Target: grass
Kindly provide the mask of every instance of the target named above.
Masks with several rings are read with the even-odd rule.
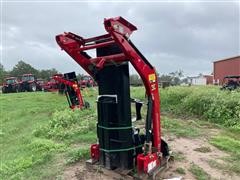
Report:
[[[72,153],[74,145],[81,149],[82,143],[85,143],[84,147],[86,152],[92,142],[96,142],[96,133],[91,128],[95,127],[96,117],[96,113],[92,110],[80,111],[76,110],[74,112],[68,109],[68,105],[65,96],[58,95],[57,93],[49,93],[39,92],[35,93],[0,94],[1,120],[0,141],[1,151],[0,159],[1,163],[0,170],[0,179],[30,179],[47,179],[61,175],[65,162],[72,161],[78,157],[82,157],[82,150],[77,154]],[[96,90],[83,91],[85,97],[91,103],[92,109],[95,109],[94,96]],[[86,153],[83,153],[85,158]]]
[[[234,172],[238,174],[240,174],[240,165],[239,167],[240,161],[240,143],[239,136],[240,132],[238,135],[236,132],[230,132],[230,130],[226,130],[222,132],[223,133],[214,137],[210,140],[210,143],[215,146],[219,149],[224,151],[230,154],[230,156],[229,157],[225,157],[221,158],[227,163],[227,166],[224,168],[230,172]],[[212,165],[214,165],[213,162]],[[217,165],[216,162],[215,165]],[[233,136],[234,135],[236,136]]]
[[[186,158],[182,152],[178,151],[179,152],[173,152],[173,154],[174,160],[179,161],[184,161]]]
[[[66,165],[89,157],[89,146],[97,141],[95,127],[96,119],[96,89],[90,89],[83,92],[84,98],[91,104],[91,109],[82,111],[72,111],[68,109],[68,105],[65,96],[61,96],[55,93],[45,93],[41,92],[35,93],[0,94],[1,122],[0,137],[1,154],[0,159],[1,163],[0,170],[0,179],[55,179],[55,177],[61,177],[63,170]],[[205,129],[212,128],[218,128],[213,124],[206,121],[190,120],[182,120],[175,118],[166,116],[162,117],[163,132],[168,132],[178,137],[194,138],[198,138],[204,135]],[[232,165],[230,170],[236,172],[240,172],[239,165],[239,143],[240,135],[239,131],[235,128],[228,130],[224,129],[224,134],[214,137],[210,140],[211,144],[226,152],[231,153],[231,157],[226,158],[226,162]],[[145,93],[143,88],[132,88],[132,97],[145,100]],[[174,155],[176,160],[180,161],[186,159],[179,151]],[[192,171],[196,173],[200,170],[193,165]],[[165,105],[164,100],[161,105]],[[143,114],[147,114],[145,109]],[[182,170],[178,170],[180,174]]]
[[[190,172],[194,175],[197,180],[209,180],[211,179],[210,175],[205,172],[202,168],[197,165],[193,163],[192,163],[190,168],[189,169]]]
[[[186,174],[185,169],[180,167],[179,167],[174,171],[176,172],[183,175]]]
[[[203,147],[195,148],[194,151],[203,152],[201,153],[206,153],[211,152],[211,148],[210,147],[202,146]]]
[[[218,87],[212,86],[195,86],[191,87],[170,87],[161,91],[162,110],[173,113],[177,115],[183,116],[195,116],[201,119],[204,119],[213,123],[219,124],[223,125],[227,127],[231,127],[240,130],[240,93],[238,92],[221,91]]]
[[[162,119],[162,127],[163,127],[165,132],[168,132],[173,134],[177,136],[178,137],[184,137],[195,138],[201,135],[201,132],[199,128],[191,121],[185,121],[178,119],[172,119],[164,116]]]
[[[68,152],[67,157],[67,164],[71,164],[76,162],[83,158],[86,159],[90,158],[90,156],[89,147],[84,147],[86,148],[78,148],[72,149],[72,150]]]

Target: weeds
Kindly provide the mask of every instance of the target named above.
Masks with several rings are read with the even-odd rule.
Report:
[[[210,175],[205,172],[202,168],[193,163],[192,163],[190,168],[189,171],[195,176],[197,180],[209,180],[211,179]]]
[[[197,116],[205,119],[211,122],[221,124],[227,127],[232,127],[240,130],[240,94],[237,92],[231,92],[221,91],[217,88],[213,87],[170,87],[161,91],[161,105],[163,110],[179,115]]]
[[[173,154],[174,160],[178,161],[182,161],[186,159],[186,158],[183,153],[184,152],[177,151],[179,152],[173,152]]]
[[[76,162],[83,158],[85,159],[90,158],[89,147],[86,148],[74,149],[69,152],[67,156],[67,164],[71,164]]]
[[[185,169],[180,167],[179,167],[174,171],[176,172],[183,175],[186,174]]]
[[[201,146],[203,147],[195,148],[194,151],[203,152],[201,153],[206,153],[211,152],[211,148],[209,147]]]
[[[165,117],[163,118],[162,119],[163,127],[166,131],[174,134],[178,137],[190,137],[192,138],[197,137],[201,134],[198,128],[193,124],[189,121],[183,121],[176,119],[170,119],[166,117]]]
[[[44,137],[58,140],[69,139],[73,137],[77,134],[77,135],[84,134],[88,133],[90,131],[95,130],[96,122],[96,118],[95,116],[91,114],[91,110],[77,111],[79,110],[73,111],[69,109],[67,109],[63,111],[56,111],[53,115],[48,124],[49,125],[42,126],[35,130],[33,133],[36,137]]]
[[[227,134],[222,134],[224,135],[219,135],[215,137],[213,137],[210,141],[211,144],[224,151],[230,153],[230,156],[228,157],[223,157],[222,159],[229,164],[227,166],[226,168],[230,171],[232,171],[236,173],[240,174],[240,165],[239,167],[240,161],[240,141],[231,137],[227,136],[225,135]]]

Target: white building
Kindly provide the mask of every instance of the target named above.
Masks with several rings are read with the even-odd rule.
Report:
[[[187,77],[188,84],[195,85],[207,85],[207,78],[203,75],[198,75],[200,76],[191,77]]]

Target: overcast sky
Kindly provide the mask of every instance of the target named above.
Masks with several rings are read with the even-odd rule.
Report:
[[[131,39],[139,49],[156,68],[160,74],[167,73],[180,69],[187,75],[198,75],[199,73],[210,74],[212,71],[212,61],[238,55],[240,54],[239,41],[239,3],[228,3],[224,2],[220,3],[160,3],[76,3],[28,3],[4,2],[2,7],[3,33],[2,45],[0,48],[3,54],[2,63],[7,70],[11,69],[19,60],[23,60],[38,69],[44,69],[55,68],[62,72],[76,71],[78,73],[84,72],[77,63],[63,51],[61,51],[55,41],[55,35],[65,32],[73,32],[84,37],[88,37],[100,35],[105,33],[103,23],[103,19],[109,17],[121,16],[137,26],[138,30],[132,34]]]

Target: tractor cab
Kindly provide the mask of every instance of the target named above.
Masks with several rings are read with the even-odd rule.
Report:
[[[16,77],[10,77],[5,79],[5,83],[3,84],[2,91],[4,93],[18,92],[18,82]]]
[[[34,75],[32,74],[23,74],[21,78],[22,83],[23,82],[34,81],[36,80]]]
[[[5,79],[5,83],[6,85],[10,85],[13,84],[18,83],[17,78],[15,77],[10,77]]]
[[[34,92],[38,90],[38,88],[36,78],[33,74],[24,74],[20,77],[21,81],[19,83],[19,91],[23,92],[26,91]]]
[[[90,76],[85,75],[85,76],[82,77],[80,81],[80,87],[83,88],[87,87],[91,87],[95,86],[95,83],[92,77]]]
[[[230,90],[236,90],[234,89],[240,88],[240,75],[235,75],[233,76],[225,76],[223,82],[224,83],[221,89],[224,90],[228,90],[232,91]]]

